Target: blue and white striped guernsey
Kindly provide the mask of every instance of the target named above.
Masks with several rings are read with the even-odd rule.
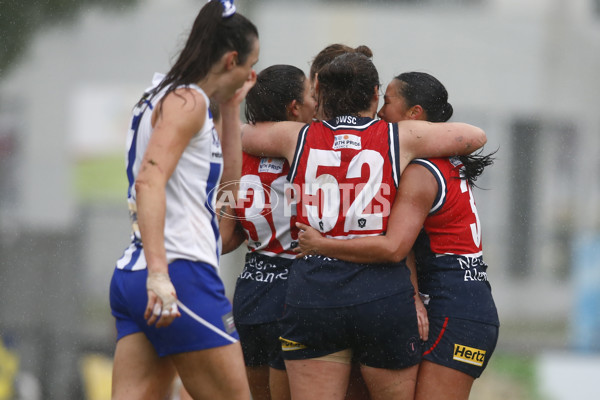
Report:
[[[207,108],[206,122],[200,131],[193,137],[183,153],[166,187],[165,246],[168,263],[176,259],[183,259],[204,262],[218,268],[221,246],[217,220],[215,213],[215,189],[220,182],[222,171],[222,151],[218,135],[215,129],[211,113]],[[132,228],[132,241],[116,265],[117,269],[132,270],[139,270],[147,268],[137,221],[135,181],[145,151],[152,133],[151,118],[152,110],[164,95],[164,90],[149,100],[143,98],[134,109],[130,129],[127,136],[126,168],[129,185],[128,199]],[[152,86],[148,91],[160,84],[164,76],[155,73]],[[201,88],[195,85],[187,86],[196,90],[204,96],[208,104],[209,100]]]

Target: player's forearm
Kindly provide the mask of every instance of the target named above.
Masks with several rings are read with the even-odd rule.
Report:
[[[245,152],[252,155],[261,157],[266,156],[281,157],[282,155],[281,149],[274,148],[273,143],[270,139],[275,123],[271,122],[263,122],[256,125],[247,124],[243,125],[242,129],[243,133],[242,138],[242,147]]]
[[[320,238],[315,247],[315,252],[326,256],[357,263],[386,263],[399,262],[406,257],[407,251],[402,251],[391,238],[384,236],[375,236],[343,240],[328,238]]]
[[[149,273],[168,273],[168,267],[164,242],[164,223],[166,211],[166,201],[164,188],[149,185],[142,183],[136,183],[136,189],[137,217],[148,270]]]
[[[239,116],[240,111],[239,106],[221,106],[222,124],[222,131],[221,140],[223,159],[223,172],[221,182],[225,184],[233,181],[237,181],[241,178],[242,162],[241,123]],[[237,192],[232,194],[237,197]]]
[[[239,222],[236,217],[235,210],[229,206],[225,205],[219,210],[218,220],[219,222],[219,229],[222,241],[222,254],[226,254],[238,248],[246,238]]]

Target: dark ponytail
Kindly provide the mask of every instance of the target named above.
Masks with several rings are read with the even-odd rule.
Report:
[[[254,24],[238,12],[228,17],[223,17],[224,7],[220,1],[210,1],[202,7],[194,22],[186,43],[175,62],[159,86],[152,93],[152,97],[166,87],[168,93],[174,90],[179,86],[197,83],[206,77],[214,64],[228,51],[237,51],[239,64],[245,63],[253,47],[254,40],[258,37],[258,32]]]
[[[497,150],[493,152],[486,155],[481,155],[482,149],[476,153],[470,155],[462,156],[457,156],[464,166],[462,174],[462,178],[466,179],[471,186],[478,187],[475,183],[476,179],[484,172],[485,167],[489,166],[493,164],[495,159],[493,156],[497,151]]]

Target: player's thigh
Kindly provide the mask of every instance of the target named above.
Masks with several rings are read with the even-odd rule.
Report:
[[[372,400],[385,400],[389,399],[400,400],[413,400],[415,389],[418,367],[418,365],[400,369],[391,369],[377,368],[361,365],[361,372],[364,380],[369,390],[370,396]]]
[[[360,370],[360,365],[357,363],[352,363],[349,383],[346,395],[346,400],[369,400],[370,398],[369,392]]]
[[[420,363],[417,380],[415,400],[468,400],[474,378],[460,371],[425,360]]]
[[[288,376],[286,369],[278,369],[270,367],[269,383],[271,396],[272,400],[290,400],[291,398]]]
[[[348,363],[310,359],[302,360],[285,360],[289,380],[291,393],[294,400],[303,400],[326,399],[331,400],[344,399],[348,385],[351,365]]]
[[[246,371],[251,392],[253,400],[270,400],[270,387],[269,382],[270,376],[270,368],[266,365],[254,366],[246,366]]]
[[[214,399],[219,398],[235,400],[250,400],[250,394],[240,343],[236,342],[228,345],[202,350],[175,354],[171,356],[185,388],[194,399]]]
[[[175,374],[175,369],[171,361],[167,358],[159,358],[155,350],[143,333],[136,333],[122,337],[117,343],[114,357],[112,381],[112,400],[164,399],[170,391]]]

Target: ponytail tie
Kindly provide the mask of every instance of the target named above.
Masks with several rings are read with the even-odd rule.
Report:
[[[224,18],[228,18],[234,15],[236,11],[236,7],[234,4],[234,0],[219,0],[222,5],[223,5],[224,9],[222,16]],[[212,0],[208,0],[209,3]]]

